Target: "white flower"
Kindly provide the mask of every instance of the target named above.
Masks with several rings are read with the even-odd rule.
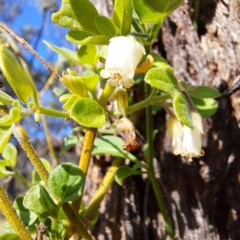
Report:
[[[203,133],[202,121],[201,117],[198,113],[194,112],[191,113],[194,124],[194,128],[192,129],[183,124],[173,116],[170,116],[167,121],[167,126],[169,133],[169,134],[172,138],[172,142],[173,152],[176,155],[180,155],[186,157],[191,161],[193,157],[198,157],[203,156],[204,152],[202,149],[202,145],[201,136]]]
[[[181,155],[184,156],[186,156],[190,161],[192,158],[193,157],[198,157],[203,156],[204,153],[202,149],[202,143],[201,136],[203,133],[202,121],[201,117],[198,113],[194,112],[192,112],[192,116],[194,123],[194,128],[192,129],[184,125],[183,130],[183,147]]]
[[[167,121],[167,127],[169,134],[172,139],[173,154],[176,155],[178,155],[182,153],[182,147],[183,127],[182,123],[173,116],[170,116]]]
[[[124,37],[126,36],[118,36],[120,37],[115,37],[111,39],[108,48],[108,52],[105,65],[105,69],[101,70],[100,74],[102,78],[109,79],[108,82],[111,86],[123,88],[121,87],[130,88],[134,83],[133,77],[136,68],[142,57],[146,53],[143,47],[140,43],[136,41],[134,37],[130,36]]]

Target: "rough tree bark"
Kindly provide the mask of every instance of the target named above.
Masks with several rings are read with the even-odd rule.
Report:
[[[169,213],[174,223],[176,239],[240,239],[240,137],[240,117],[239,92],[233,93],[239,79],[240,59],[240,2],[236,0],[202,0],[197,25],[199,30],[195,32],[189,13],[189,6],[187,1],[166,19],[159,36],[159,40],[156,44],[161,55],[165,57],[173,67],[177,78],[186,80],[191,85],[206,85],[216,87],[225,95],[218,99],[219,108],[216,114],[210,118],[204,120],[204,156],[190,163],[185,159],[173,156],[171,152],[170,142],[166,133],[164,112],[157,113],[153,118],[154,122],[154,127],[160,129],[155,141],[156,173],[159,177],[159,186],[163,192]],[[92,231],[96,239],[141,239],[145,240],[160,239],[166,239],[163,218],[159,211],[148,179],[140,177],[126,179],[122,188],[114,184],[102,204],[100,218]],[[91,179],[92,185],[98,185],[106,168],[109,164],[102,158],[94,161],[93,168],[97,171],[91,171],[89,178]]]

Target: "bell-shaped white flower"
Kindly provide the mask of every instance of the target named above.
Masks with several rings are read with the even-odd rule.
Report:
[[[169,117],[167,121],[167,127],[169,134],[172,139],[173,154],[176,155],[178,155],[182,153],[183,145],[182,139],[183,135],[183,127],[182,123],[178,120],[177,120],[175,116],[173,116],[173,115]]]
[[[108,47],[108,51],[106,60],[105,65],[105,69],[101,70],[100,74],[102,78],[108,79],[108,83],[113,86],[123,88],[121,87],[130,88],[134,83],[133,77],[135,70],[145,52],[143,47],[134,37],[130,36],[124,37],[126,36],[118,36],[120,37],[115,37],[111,39]]]
[[[194,123],[194,128],[192,129],[184,125],[183,130],[183,147],[181,155],[186,157],[190,160],[194,157],[199,157],[203,155],[204,153],[202,149],[202,143],[201,136],[203,133],[202,121],[201,117],[198,113],[194,112],[192,112],[192,116]]]

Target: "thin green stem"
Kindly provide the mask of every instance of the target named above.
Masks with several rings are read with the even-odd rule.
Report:
[[[21,239],[28,240],[32,240],[31,236],[29,232],[20,218],[17,214],[15,210],[12,205],[12,204],[3,187],[0,184],[0,209],[1,211],[4,215],[13,228],[16,233]]]
[[[118,169],[123,163],[123,159],[121,158],[116,158],[118,159],[114,160],[111,166],[108,170],[102,182],[88,206],[86,212],[85,212],[83,217],[89,221],[93,220],[97,213],[101,203],[109,188],[114,180],[115,175]]]
[[[69,119],[70,117],[69,113],[68,112],[64,112],[53,109],[41,107],[37,108],[39,109],[41,114],[45,114],[47,115],[59,117]]]
[[[159,187],[157,183],[157,180],[155,176],[153,164],[153,133],[152,112],[152,106],[147,106],[146,109],[146,124],[147,124],[146,128],[147,134],[146,132],[147,140],[147,144],[148,144],[146,156],[147,156],[146,163],[147,161],[149,177],[154,191],[155,196],[157,200],[158,206],[164,218],[166,230],[168,234],[172,239],[174,235],[174,234],[171,221],[167,213],[166,207],[164,203],[164,199],[163,198]],[[151,87],[147,84],[145,84],[145,96],[149,96],[151,89]]]
[[[20,180],[30,188],[34,185],[33,184],[20,174],[19,173],[15,167],[14,170],[14,176]]]
[[[129,114],[139,110],[147,107],[151,105],[153,105],[167,99],[171,98],[170,95],[167,94],[162,96],[149,97],[142,101],[131,106],[126,109],[126,113]]]

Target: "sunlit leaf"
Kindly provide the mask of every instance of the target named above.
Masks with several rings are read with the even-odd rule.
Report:
[[[18,97],[23,103],[27,103],[29,99],[34,92],[35,92],[36,95],[36,89],[32,81],[27,74],[23,69],[16,58],[15,57],[12,53],[4,44],[0,45],[0,66],[4,75],[14,91]]]
[[[70,61],[72,63],[80,63],[78,58],[77,57],[76,52],[74,52],[66,48],[58,47],[44,40],[43,42],[50,48],[57,53],[62,56],[66,59]]]
[[[15,107],[14,107],[10,109],[9,114],[6,115],[0,118],[0,126],[10,126],[15,122],[19,121],[21,118],[21,113],[19,109]]]
[[[0,153],[2,152],[9,140],[12,134],[13,128],[12,126],[0,126]]]
[[[97,16],[95,19],[95,24],[101,34],[110,38],[115,36],[116,34],[116,30],[114,25],[109,18],[108,18],[104,16]]]
[[[38,184],[38,185],[33,186],[27,193],[24,198],[23,203],[24,207],[32,211],[38,216],[41,221],[45,221],[50,216],[56,219],[58,215],[58,211],[59,209],[50,196],[48,192],[43,186]]]
[[[163,67],[159,68],[153,68],[148,71],[145,77],[145,82],[156,88],[173,95],[178,92],[179,92],[179,89],[177,80],[173,74],[173,72],[167,68]]]
[[[5,105],[10,104],[15,100],[13,98],[4,92],[0,90],[0,105]]]
[[[136,12],[141,20],[142,23],[148,23],[150,22],[154,24],[161,24],[166,17],[179,6],[182,4],[183,0],[137,0],[133,0],[133,2],[134,8]]]
[[[80,44],[82,45],[86,44],[103,45],[107,45],[109,42],[109,38],[105,36],[101,35],[97,35],[93,36],[92,33],[91,33],[84,31],[74,30],[72,30],[68,32],[66,36],[67,40],[76,44]]]
[[[77,53],[77,56],[80,63],[81,64],[85,66],[89,66],[87,65],[94,67],[96,64],[98,60],[98,51],[96,46],[94,45],[84,45],[80,47]]]
[[[76,199],[80,196],[82,195],[84,184],[84,180],[85,178],[83,173],[79,167],[71,163],[63,163],[55,168],[52,172],[49,177],[48,184],[50,189],[52,193],[58,197],[62,203],[65,202],[72,201]]]
[[[74,103],[70,111],[70,117],[81,125],[85,127],[100,128],[106,121],[105,117],[106,118],[104,109],[94,100],[89,98],[81,98],[74,102]]]
[[[17,150],[15,146],[11,143],[8,143],[4,149],[2,153],[3,158],[7,160],[10,160],[10,165],[11,167],[15,167],[17,162]]]
[[[81,27],[81,29],[91,32],[95,34],[98,34],[99,32],[97,28],[94,23],[95,17],[97,17],[99,15],[94,5],[88,0],[69,0],[74,15]]]
[[[69,0],[62,0],[61,8],[60,8],[59,12],[55,13],[52,14],[52,18],[51,16],[53,22],[63,27],[69,28],[72,29],[81,29],[81,27],[73,13]]]
[[[189,107],[189,105],[186,99],[186,98],[183,93],[179,92],[174,97],[173,102],[173,106],[175,114],[177,118],[177,119],[190,128],[193,128],[194,126],[191,114]]]
[[[121,35],[126,35],[130,33],[132,19],[132,15],[133,9],[132,0],[115,0],[113,16],[113,20],[115,25],[121,30]]]
[[[122,138],[114,136],[108,135],[97,138],[96,138],[94,142],[94,145],[92,153],[93,156],[98,155],[104,155],[108,154],[112,156],[126,158],[124,159],[128,159],[134,162],[138,162],[138,160],[135,156],[128,152],[124,151],[122,147],[123,147],[124,143],[122,139]]]

